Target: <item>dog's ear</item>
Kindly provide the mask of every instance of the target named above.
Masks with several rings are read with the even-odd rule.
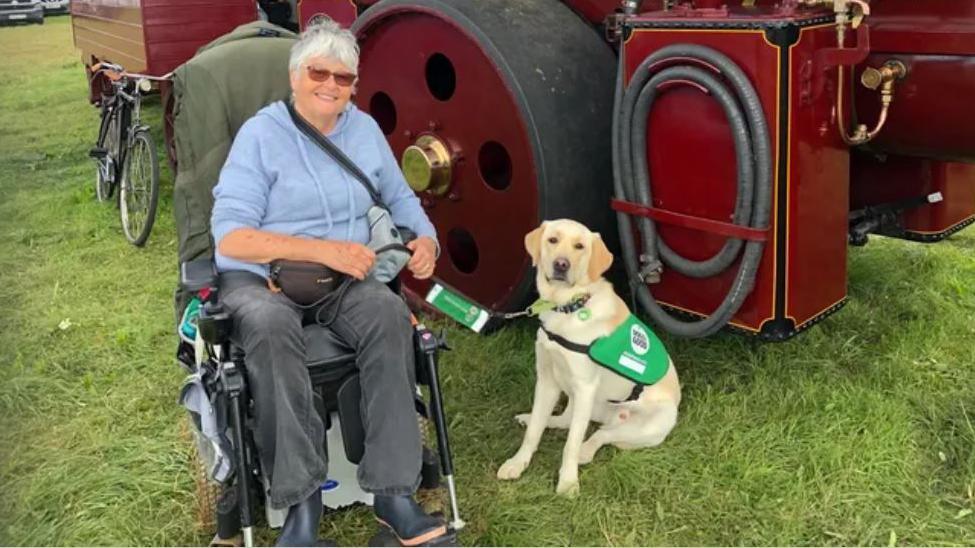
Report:
[[[612,254],[608,249],[601,237],[598,233],[593,233],[591,243],[591,254],[588,269],[588,275],[591,281],[595,281],[601,277],[610,267],[614,258]]]
[[[541,241],[546,223],[544,221],[542,225],[530,232],[525,237],[525,247],[532,259],[532,266],[537,266],[540,257],[541,247]]]

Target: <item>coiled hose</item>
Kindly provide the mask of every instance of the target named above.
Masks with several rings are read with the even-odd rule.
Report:
[[[710,48],[689,44],[676,44],[660,49],[646,58],[635,72],[628,87],[624,90],[624,57],[621,43],[616,89],[612,136],[614,171],[614,191],[617,199],[652,207],[652,196],[646,150],[647,120],[662,84],[690,82],[705,89],[723,108],[732,131],[737,163],[737,195],[733,219],[733,224],[761,229],[768,227],[771,204],[772,174],[769,132],[758,95],[743,71],[728,57]],[[702,261],[689,260],[668,247],[660,237],[652,220],[645,217],[636,218],[644,249],[637,253],[629,215],[621,212],[617,217],[625,266],[639,302],[654,321],[670,333],[687,337],[703,337],[718,332],[732,317],[752,290],[765,242],[729,238],[720,251],[710,258]],[[699,321],[682,321],[670,315],[654,299],[645,282],[656,278],[664,265],[689,277],[706,278],[722,273],[736,260],[743,246],[744,254],[732,286],[723,301],[713,313]]]

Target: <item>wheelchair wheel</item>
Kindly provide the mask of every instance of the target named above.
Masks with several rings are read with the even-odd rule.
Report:
[[[421,436],[423,452],[421,472],[421,483],[417,492],[417,501],[429,512],[436,512],[445,513],[449,506],[446,488],[441,482],[440,464],[439,457],[436,451],[436,436],[431,433],[433,429],[430,419],[418,414],[418,420]]]
[[[212,534],[216,529],[216,515],[217,503],[220,493],[220,487],[218,483],[214,482],[208,477],[205,464],[200,454],[199,447],[188,418],[182,424],[182,434],[187,443],[191,446],[190,463],[190,471],[194,481],[195,490],[194,507],[195,527],[203,534]]]

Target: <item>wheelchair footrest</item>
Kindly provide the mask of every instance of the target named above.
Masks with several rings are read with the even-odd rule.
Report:
[[[227,539],[222,538],[219,534],[215,534],[213,538],[208,545],[210,548],[236,548],[244,546],[243,540],[243,536],[240,534]]]
[[[369,539],[368,546],[373,547],[398,547],[403,546],[390,528],[380,523],[379,530]],[[422,544],[422,546],[439,547],[455,547],[460,546],[457,536],[457,532],[448,526],[447,533],[444,535],[436,538],[429,542]]]

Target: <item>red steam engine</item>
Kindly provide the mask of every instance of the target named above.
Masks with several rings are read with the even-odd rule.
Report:
[[[968,106],[975,95],[975,0],[622,0],[359,0],[352,28],[361,41],[361,79],[356,102],[376,118],[439,232],[443,249],[437,271],[445,282],[489,309],[509,312],[527,305],[534,275],[521,241],[542,220],[570,216],[616,242],[617,265],[644,311],[663,329],[686,336],[706,336],[728,325],[770,340],[784,340],[841,307],[847,298],[847,245],[864,245],[872,233],[925,242],[936,242],[975,221],[975,111]],[[350,0],[304,0],[297,5],[301,21],[321,11],[349,21]],[[425,284],[410,282],[415,292],[425,292]]]

